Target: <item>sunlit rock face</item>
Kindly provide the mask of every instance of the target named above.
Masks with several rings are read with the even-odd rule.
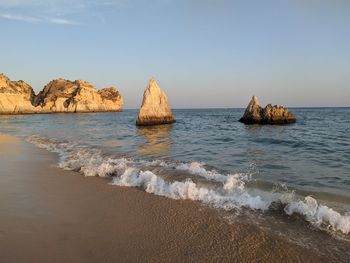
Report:
[[[72,81],[61,79],[54,80],[48,83],[40,93],[36,96],[33,90],[29,85],[22,81],[12,81],[3,74],[0,74],[0,114],[42,113],[75,112],[95,112],[118,111],[122,110],[123,99],[119,91],[112,87],[103,89],[98,91],[89,82],[80,80]]]
[[[101,97],[103,105],[105,105],[105,107],[111,109],[115,109],[115,111],[122,111],[123,104],[123,100],[122,96],[119,91],[116,88],[112,87],[108,87],[110,88],[105,88],[98,91],[98,92]]]
[[[13,114],[30,113],[34,113],[38,111],[32,104],[35,97],[35,94],[31,86],[25,82],[21,80],[17,81],[11,81],[5,74],[0,74],[0,114]]]
[[[118,91],[114,88],[109,88],[98,91],[89,82],[80,80],[72,81],[61,79],[50,81],[39,94],[34,98],[34,105],[41,108],[41,111],[45,113],[56,112],[93,112],[116,111],[122,111],[122,98]]]
[[[247,107],[243,116],[240,120],[241,122],[249,124],[250,123],[259,123],[261,122],[262,108],[256,96],[253,96]]]
[[[143,101],[137,119],[136,124],[140,126],[148,126],[153,125],[168,124],[173,123],[176,121],[170,108],[166,94],[160,88],[155,80],[151,79],[148,86],[145,91],[143,97]]]
[[[268,104],[264,109],[263,112],[262,118],[262,122],[266,124],[282,124],[295,123],[296,119],[293,113],[291,112],[286,108],[282,106],[280,106]]]
[[[261,107],[259,102],[256,96],[253,96],[250,102],[247,107],[243,116],[239,121],[248,124],[284,124],[293,123],[297,121],[293,113],[286,108],[282,106],[276,106],[278,105],[273,106],[269,104],[264,108]]]

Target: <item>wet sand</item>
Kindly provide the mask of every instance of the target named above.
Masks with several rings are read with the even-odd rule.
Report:
[[[126,188],[109,185],[109,179],[84,177],[77,173],[65,171],[55,167],[57,157],[53,154],[11,137],[1,136],[0,141],[0,246],[1,262],[141,262],[281,262],[326,262],[330,259],[323,258],[302,247],[263,231],[253,224],[242,221],[229,221],[219,215],[217,211],[192,201],[177,201],[146,193],[136,188]]]

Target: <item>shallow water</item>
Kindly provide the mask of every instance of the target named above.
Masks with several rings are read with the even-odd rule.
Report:
[[[326,231],[331,230],[348,239],[350,225],[350,108],[323,108],[303,109],[291,109],[297,116],[297,123],[285,126],[247,126],[237,121],[243,113],[244,109],[206,109],[174,110],[178,122],[172,125],[136,128],[135,123],[137,111],[128,109],[120,113],[32,115],[0,116],[0,132],[20,136],[37,145],[59,154],[60,158],[59,164],[62,168],[81,172],[88,176],[114,176],[113,183],[117,185],[140,187],[151,193],[177,199],[191,199],[226,210],[234,210],[245,208],[264,212],[279,209],[287,216],[298,214],[310,224]]]

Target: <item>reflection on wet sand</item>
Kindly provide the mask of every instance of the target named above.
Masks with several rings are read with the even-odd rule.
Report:
[[[172,125],[161,125],[157,126],[153,126],[147,127],[149,126],[139,127],[137,130],[138,135],[142,136],[145,140],[138,145],[138,153],[142,155],[153,156],[161,156],[168,155],[170,151],[172,141],[171,138],[171,133]]]
[[[0,155],[10,155],[18,153],[18,139],[14,137],[3,134],[0,134]]]

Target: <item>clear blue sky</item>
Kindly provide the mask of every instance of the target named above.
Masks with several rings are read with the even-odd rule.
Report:
[[[124,96],[125,108],[136,108],[140,105],[144,88],[151,77],[155,77],[160,85],[167,93],[173,108],[210,107],[245,107],[253,94],[257,95],[263,104],[270,102],[290,106],[350,106],[350,0],[277,0],[273,1],[225,0],[63,0],[0,0],[1,63],[0,70],[14,80],[24,79],[38,91],[50,80],[61,77],[69,79],[86,79],[99,88],[112,85],[118,87]]]

